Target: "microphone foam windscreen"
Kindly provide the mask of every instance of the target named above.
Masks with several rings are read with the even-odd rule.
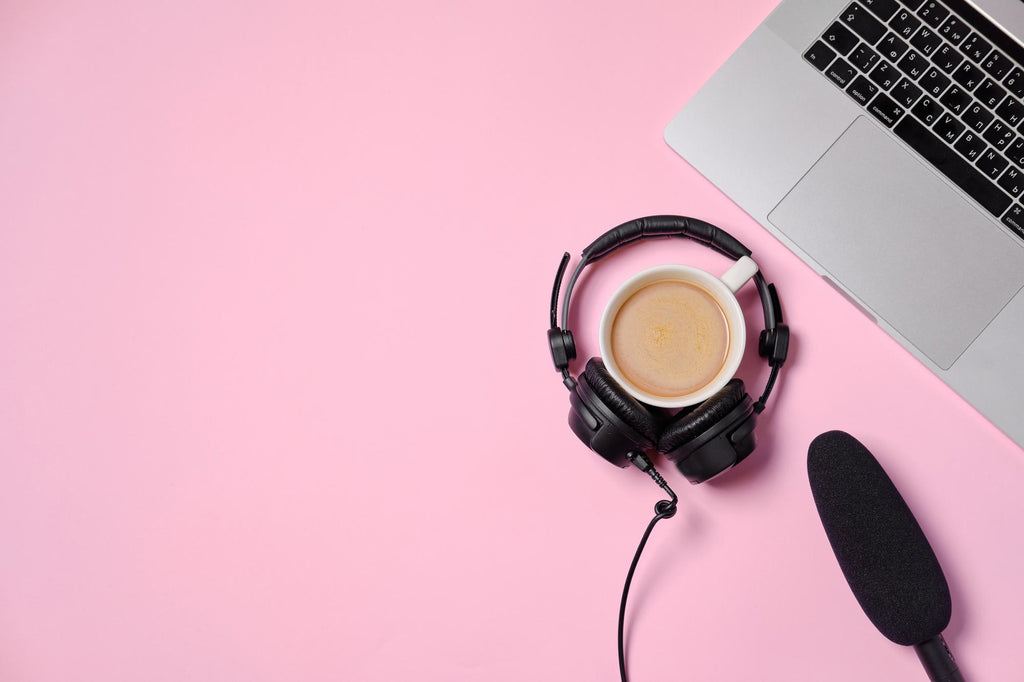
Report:
[[[951,599],[944,575],[931,547],[907,505],[879,463],[858,440],[843,431],[829,431],[815,438],[809,446],[807,466],[811,490],[826,534],[849,585],[868,618],[889,640],[902,645],[914,645],[938,635],[950,623]]]

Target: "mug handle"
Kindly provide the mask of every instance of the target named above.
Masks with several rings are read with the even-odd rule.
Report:
[[[752,259],[747,256],[743,256],[728,270],[719,278],[734,294],[758,272],[758,266]]]

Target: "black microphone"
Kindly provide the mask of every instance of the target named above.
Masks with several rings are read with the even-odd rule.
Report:
[[[941,634],[948,624],[951,614],[951,598],[945,577],[932,549],[911,511],[882,467],[867,449],[851,435],[841,431],[829,431],[815,438],[809,446],[807,465],[811,490],[826,534],[847,582],[868,618],[882,634],[897,644],[914,647],[931,680],[935,682],[964,682],[955,661]]]

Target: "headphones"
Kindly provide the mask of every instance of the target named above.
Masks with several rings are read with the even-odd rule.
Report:
[[[654,238],[679,237],[699,242],[736,261],[752,252],[727,232],[701,220],[678,216],[666,215],[638,218],[611,229],[586,247],[567,285],[561,313],[561,326],[557,325],[556,314],[561,286],[570,257],[566,251],[559,265],[552,292],[548,338],[554,364],[570,394],[569,424],[574,433],[591,449],[611,463],[624,468],[632,463],[646,472],[653,471],[648,455],[663,453],[693,485],[711,479],[746,458],[756,448],[755,428],[758,414],[762,413],[788,352],[789,338],[775,285],[767,283],[760,269],[753,277],[763,308],[765,323],[758,342],[758,352],[772,368],[762,396],[753,403],[741,380],[735,377],[709,399],[669,417],[636,400],[612,378],[600,357],[591,358],[578,378],[571,377],[568,364],[577,356],[574,339],[568,324],[570,300],[575,283],[586,266],[635,241]]]

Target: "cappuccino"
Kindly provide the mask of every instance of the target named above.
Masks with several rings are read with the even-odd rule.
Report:
[[[668,398],[682,397],[696,392],[714,381],[725,364],[730,345],[730,334],[726,314],[714,296],[702,287],[688,281],[668,279],[653,282],[639,289],[624,301],[612,321],[610,343],[615,364],[627,380],[639,389],[653,396]]]

